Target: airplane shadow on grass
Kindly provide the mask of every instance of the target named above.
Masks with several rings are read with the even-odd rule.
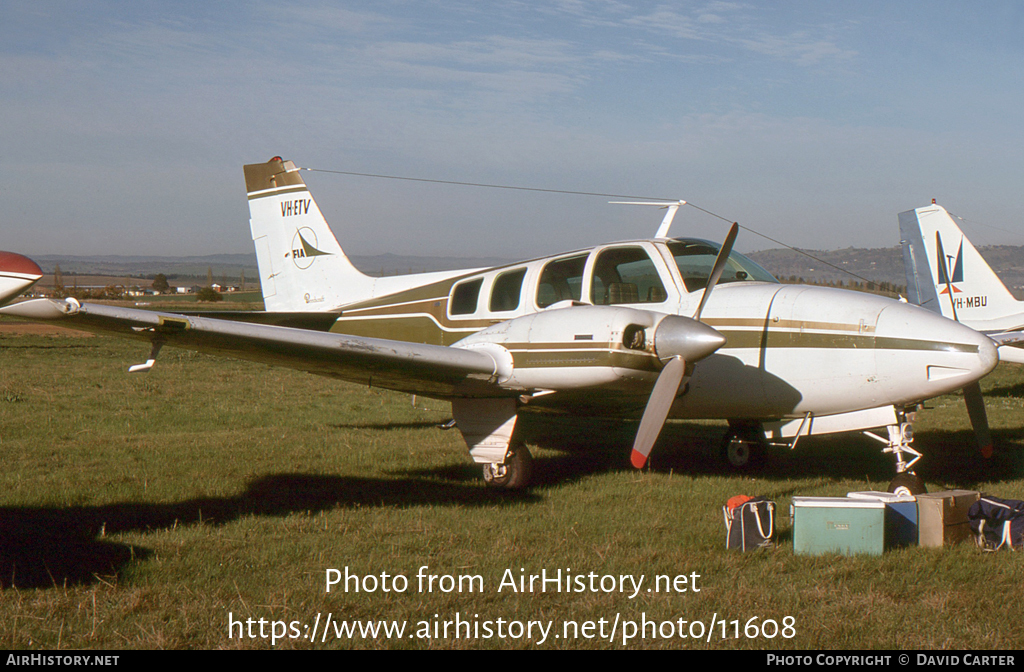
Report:
[[[302,474],[271,474],[251,481],[243,492],[237,496],[200,498],[174,503],[138,503],[130,502],[80,507],[0,507],[0,587],[41,588],[88,584],[115,577],[132,561],[151,557],[151,550],[113,541],[104,535],[126,532],[164,529],[201,522],[207,524],[224,524],[247,515],[282,516],[298,511],[318,511],[349,506],[372,507],[401,507],[422,505],[475,506],[495,507],[516,502],[540,501],[539,497],[528,492],[509,496],[483,487],[478,483],[461,485],[415,478],[374,479]]]
[[[762,481],[784,481],[793,479],[822,478],[839,481],[856,480],[885,485],[895,476],[895,457],[882,453],[883,444],[858,434],[846,434],[802,439],[794,451],[785,446],[770,446],[762,467],[748,474],[740,473],[727,466],[720,456],[722,436],[725,428],[685,423],[670,423],[665,426],[645,468],[655,472],[734,477],[751,476]],[[563,427],[546,422],[541,426],[525,427],[522,436],[529,446],[558,450],[558,454],[535,456],[532,482],[535,488],[554,487],[594,474],[615,471],[635,471],[628,461],[637,423],[598,420],[586,432],[579,427]],[[929,431],[916,433],[915,446],[924,456],[914,469],[934,491],[939,487],[978,489],[979,483],[991,484],[1024,478],[1024,428],[992,430],[997,453],[989,460],[980,458],[972,431]],[[446,480],[452,482],[480,480],[480,467],[467,463],[457,465],[403,472],[403,475]]]
[[[987,398],[1020,398],[1024,397],[1024,383],[1000,386],[985,390],[983,395]]]
[[[440,423],[433,421],[408,421],[404,422],[390,422],[360,423],[341,423],[328,425],[335,429],[366,429],[387,431],[391,431],[413,429],[428,429],[438,427]]]
[[[437,468],[407,471],[382,479],[288,473],[267,475],[251,481],[243,492],[234,497],[209,497],[169,503],[128,502],[86,507],[0,507],[0,587],[41,588],[88,584],[119,575],[130,562],[151,557],[151,550],[110,540],[105,535],[171,528],[195,523],[224,524],[247,515],[282,516],[299,511],[318,511],[349,506],[401,507],[423,505],[500,507],[507,504],[542,501],[540,491],[600,473],[632,470],[627,459],[636,423],[598,424],[587,434],[576,431],[560,435],[553,433],[526,437],[529,444],[561,449],[555,454],[544,453],[534,459],[534,491],[507,494],[482,487],[479,468],[469,462]],[[925,455],[917,470],[934,491],[936,485],[972,489],[1024,477],[1024,428],[1020,429],[993,430],[998,452],[992,460],[979,459],[971,431],[935,431],[918,433],[915,443]],[[803,439],[794,452],[782,447],[770,447],[765,465],[754,476],[761,482],[782,482],[795,478],[822,477],[830,479],[887,482],[894,474],[893,457],[881,454],[880,444],[864,437],[841,436]],[[647,467],[659,473],[736,476],[717,457],[722,428],[674,423],[667,425]]]

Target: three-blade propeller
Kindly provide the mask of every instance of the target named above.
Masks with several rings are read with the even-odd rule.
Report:
[[[979,383],[975,382],[962,388],[968,413],[975,435],[979,450],[983,457],[987,459],[993,455],[993,444],[983,397]],[[954,320],[959,322],[956,310],[952,284],[940,235],[936,231],[936,239],[937,255],[939,262],[939,280],[945,284]]]
[[[699,321],[707,301],[721,276],[738,233],[738,224],[734,223],[731,228],[714,263],[706,286],[693,318],[671,316],[664,318],[655,330],[654,345],[656,354],[665,363],[654,386],[643,414],[631,454],[631,464],[638,469],[643,467],[666,421],[673,402],[692,374],[694,363],[708,356],[724,345],[727,340],[718,331]]]

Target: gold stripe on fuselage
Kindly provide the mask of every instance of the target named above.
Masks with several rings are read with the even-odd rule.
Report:
[[[439,345],[450,345],[470,334],[507,319],[501,316],[485,317],[449,317],[447,313],[448,291],[461,277],[444,281],[399,294],[364,302],[345,308],[330,330],[337,333]],[[710,318],[705,321],[720,331],[727,341],[721,350],[759,348],[870,349],[977,352],[978,346],[919,339],[900,339],[877,336],[873,325],[766,318]],[[530,350],[571,351],[584,350],[579,341],[568,344],[533,344]],[[637,357],[650,357],[631,350],[627,357],[615,360],[638,361]],[[541,358],[520,359],[527,366],[542,365],[529,363]],[[649,362],[645,361],[638,368],[649,371]],[[598,347],[608,348],[608,344],[594,344]],[[518,350],[526,349],[524,344],[519,344]],[[627,364],[612,364],[616,366],[631,366]]]
[[[481,326],[467,326],[461,329],[444,327],[432,314],[417,313],[400,315],[384,315],[366,318],[348,318],[344,316],[338,318],[329,331],[350,335],[436,345],[451,345],[471,334],[499,320],[489,321]]]
[[[703,322],[722,331],[719,327],[751,327],[763,330],[767,325],[774,329],[794,329],[802,331],[806,330],[850,332],[861,333],[873,333],[875,329],[874,325],[825,322],[772,318],[704,318]]]
[[[467,276],[458,276],[396,294],[360,302],[345,307],[330,331],[337,333],[437,345],[450,345],[470,334],[508,318],[449,318],[447,314],[448,299],[452,285]]]

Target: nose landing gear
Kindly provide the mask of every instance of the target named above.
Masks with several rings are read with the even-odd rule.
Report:
[[[904,412],[897,412],[898,424],[887,426],[888,438],[866,431],[863,434],[887,445],[882,452],[893,453],[896,457],[896,476],[890,483],[888,491],[895,494],[914,495],[927,493],[923,480],[910,468],[923,456],[911,446],[913,440],[912,415]],[[909,461],[904,458],[910,456]]]

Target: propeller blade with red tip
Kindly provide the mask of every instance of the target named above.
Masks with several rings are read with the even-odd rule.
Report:
[[[699,321],[705,305],[722,274],[738,233],[738,223],[733,223],[717,256],[693,319],[671,316],[664,319],[657,329],[655,335],[655,351],[661,359],[666,361],[653,389],[642,417],[631,455],[631,463],[638,469],[643,467],[666,421],[673,402],[688,378],[686,374],[687,362],[695,362],[711,354],[725,343],[725,338],[717,331]]]
[[[689,363],[696,362],[712,354],[726,342],[725,337],[712,327],[687,317],[669,315],[663,318],[656,328],[654,336],[654,350],[664,364],[652,391],[643,415],[631,455],[631,463],[638,468],[642,468],[667,418],[671,406],[683,385],[689,377],[686,373]]]
[[[631,464],[639,469],[644,466],[666,420],[672,404],[684,380],[686,363],[682,357],[673,357],[665,365],[656,382],[642,417],[631,455]]]

